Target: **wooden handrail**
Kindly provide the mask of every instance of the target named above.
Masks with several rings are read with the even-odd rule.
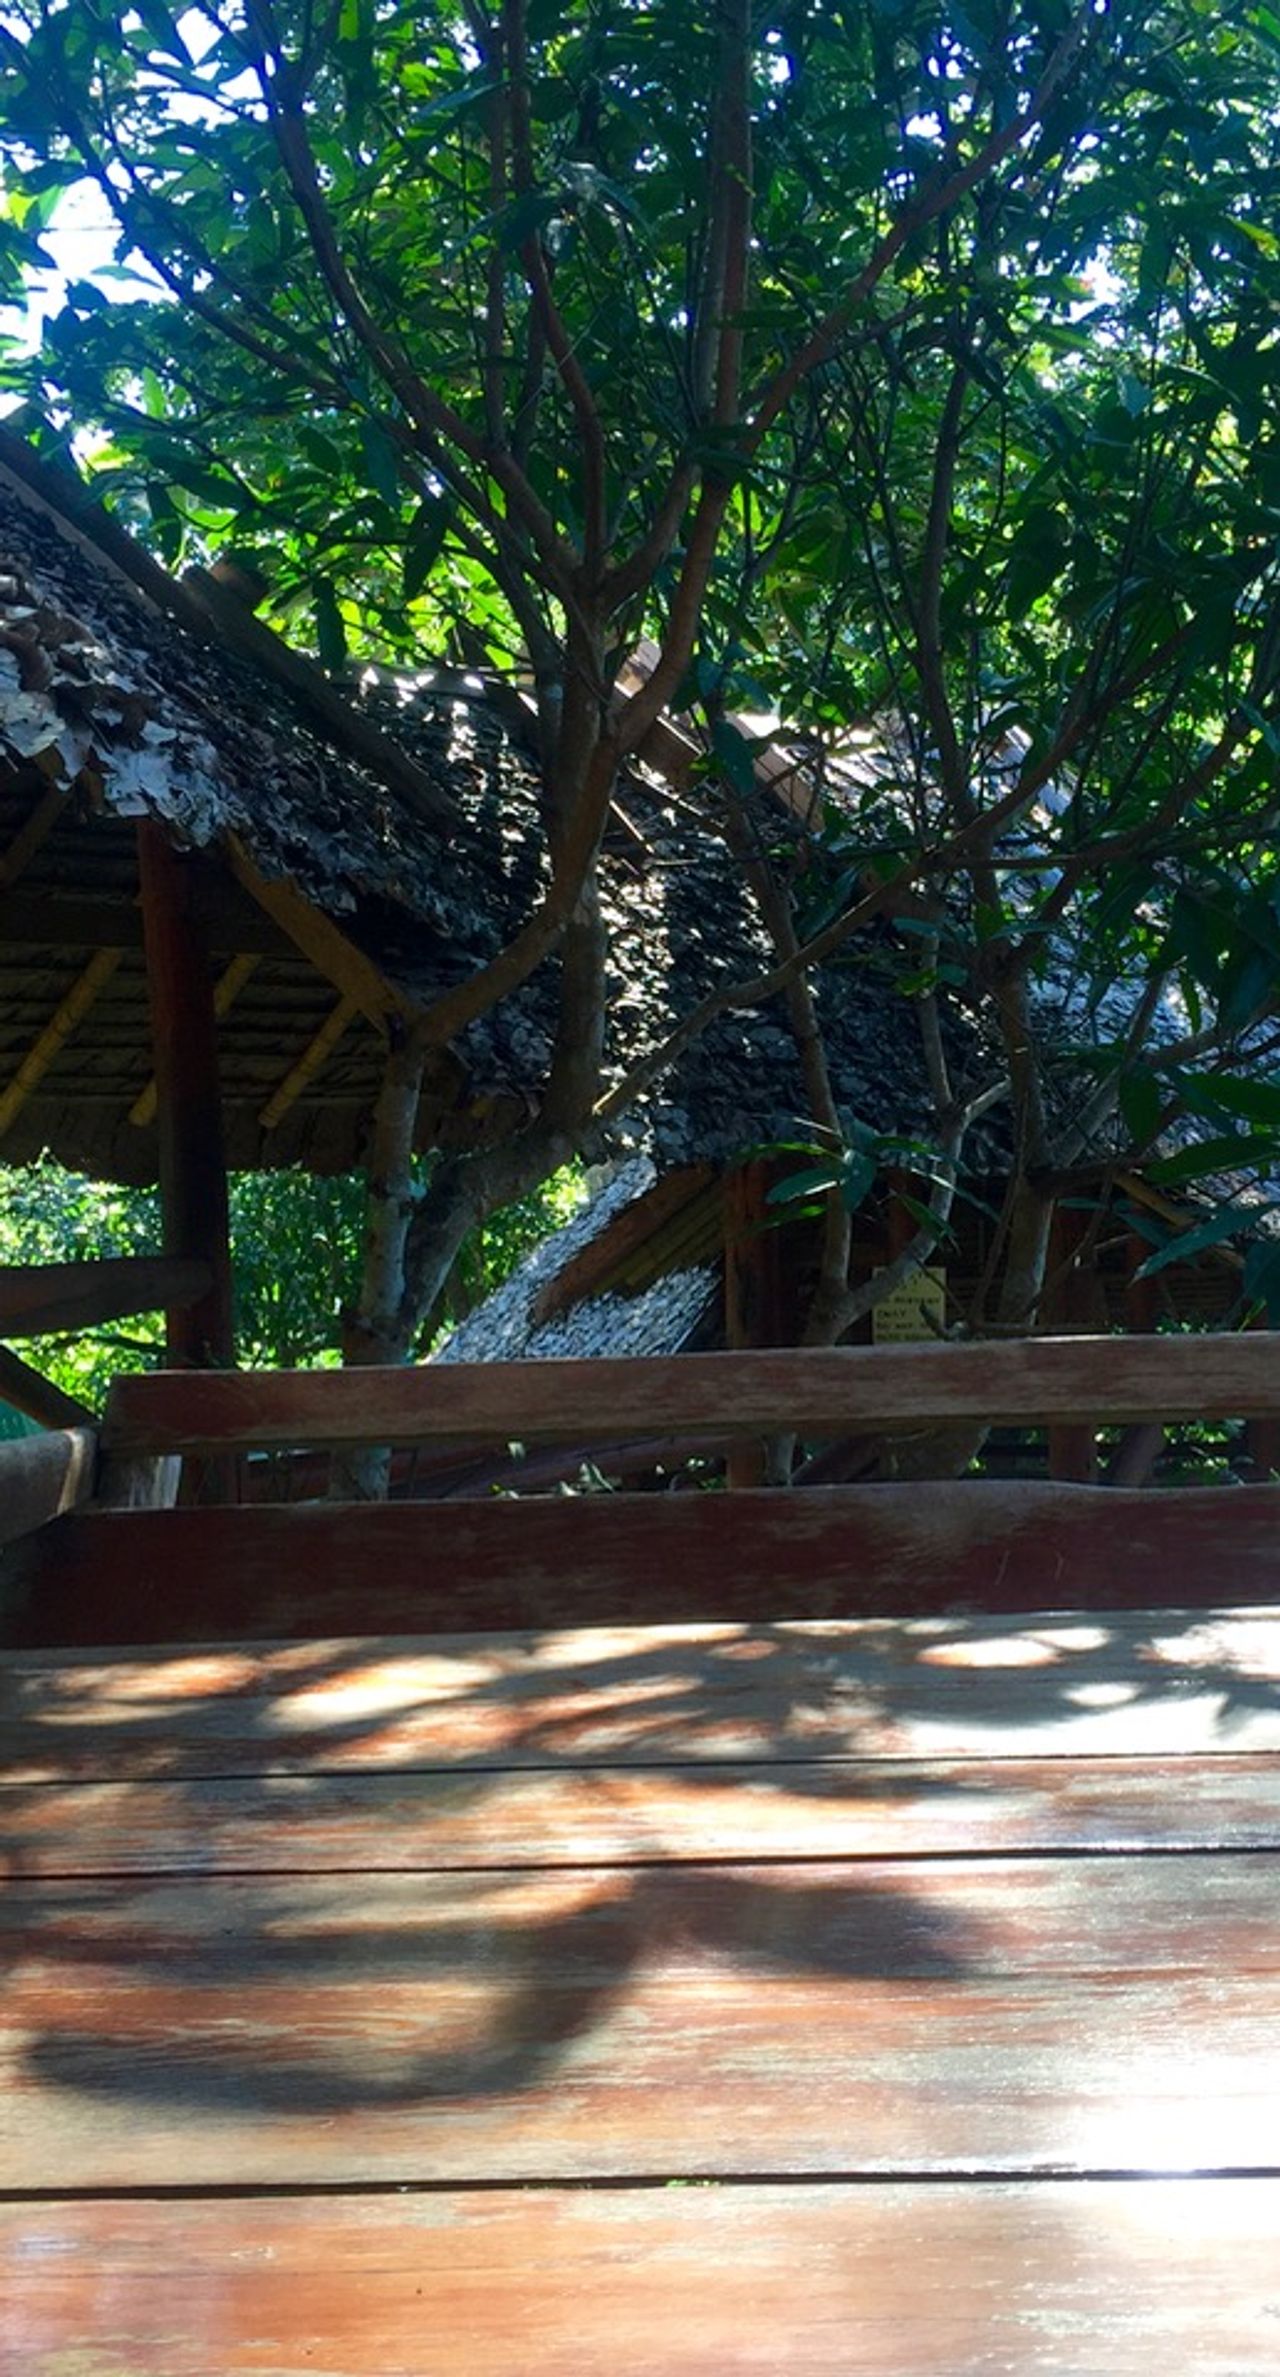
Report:
[[[212,1276],[209,1265],[199,1260],[160,1256],[132,1256],[75,1262],[0,1266],[0,1335],[21,1337],[91,1328],[134,1313],[187,1307],[208,1292]]]
[[[97,1446],[95,1432],[85,1428],[49,1430],[36,1435],[0,1442],[0,1545],[17,1541],[60,1515],[87,1503],[93,1491]]]
[[[121,1379],[110,1390],[102,1441],[112,1455],[208,1453],[232,1449],[510,1440],[595,1442],[634,1433],[752,1437],[784,1429],[817,1436],[962,1423],[1093,1422],[1280,1417],[1280,1348],[1266,1332],[1194,1337],[1065,1337],[965,1344],[734,1352],[650,1360],[633,1358],[317,1372],[163,1373]]]

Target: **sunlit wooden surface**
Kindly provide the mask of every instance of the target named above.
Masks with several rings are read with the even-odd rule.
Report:
[[[348,1639],[234,1647],[7,1653],[1,1662],[0,2367],[18,2377],[464,2377],[682,2372],[1079,2373],[1274,2371],[1280,2355],[1280,1614],[1250,1612],[566,1629],[516,1636]]]

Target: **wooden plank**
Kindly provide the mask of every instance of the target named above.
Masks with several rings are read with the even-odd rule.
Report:
[[[194,1302],[210,1288],[211,1274],[207,1263],[164,1256],[134,1256],[78,1262],[0,1267],[0,1330],[9,1335],[25,1336],[89,1328],[126,1315]]]
[[[10,1542],[83,1503],[93,1491],[97,1450],[95,1433],[81,1426],[0,1442],[0,1544]]]
[[[648,1770],[314,1773],[108,1783],[0,1784],[0,1876],[27,1881],[67,1875],[424,1872],[548,1865],[637,1864],[1054,1852],[1280,1849],[1280,1764],[1273,1755],[1172,1759],[1092,1758],[721,1764]]]
[[[68,1394],[6,1347],[0,1346],[0,1394],[17,1409],[46,1428],[63,1429],[97,1425],[97,1415],[77,1398]]]
[[[1280,1350],[1267,1332],[1147,1339],[1073,1337],[964,1344],[784,1349],[633,1359],[447,1365],[353,1371],[248,1373],[216,1378],[161,1373],[118,1381],[107,1416],[111,1442],[119,1450],[198,1451],[233,1446],[290,1447],[304,1443],[548,1440],[656,1433],[753,1435],[784,1427],[817,1435],[968,1420],[994,1421],[1280,1416]]]
[[[0,1771],[10,1782],[397,1769],[644,1767],[764,1760],[780,1766],[831,1759],[1001,1759],[1271,1754],[1280,1749],[1280,1618],[1274,1613],[1147,1613],[1137,1616],[678,1627],[558,1628],[539,1634],[375,1641],[322,1639],[253,1648],[155,1649],[139,1654],[9,1652],[0,1656]]]
[[[657,1622],[855,1617],[871,1610],[905,1616],[955,1607],[1015,1611],[1086,1606],[1098,1609],[1280,1602],[1280,1486],[1145,1492],[976,1481],[677,1496],[614,1495],[375,1505],[263,1505],[144,1514],[88,1513],[62,1524],[0,1570],[0,1639],[11,1646],[473,1631],[616,1621],[632,1614]]]
[[[138,849],[158,1108],[161,1197],[166,1255],[207,1264],[212,1284],[199,1300],[167,1312],[167,1350],[172,1362],[227,1366],[234,1360],[228,1195],[222,1128],[216,1021],[207,946],[188,899],[185,864],[162,825],[147,819],[138,826]]]
[[[301,2377],[314,2370],[349,2377],[512,2377],[514,2337],[522,2377],[884,2377],[1065,2377],[1149,2377],[1158,2362],[1188,2377],[1240,2377],[1275,2366],[1280,2250],[1280,2181],[1134,2181],[606,2190],[191,2202],[46,2202],[0,2208],[0,2313],[17,2377],[125,2377]]]
[[[1245,1856],[743,1866],[542,1873],[245,1878],[194,1882],[13,1884],[0,1895],[0,1948],[6,1971],[0,2187],[76,2191],[129,2187],[462,2183],[648,2177],[1184,2171],[1280,2174],[1280,1858]]]
[[[92,1007],[100,993],[121,962],[123,952],[115,947],[96,951],[63,998],[21,1062],[0,1098],[0,1138],[7,1132],[69,1038]]]

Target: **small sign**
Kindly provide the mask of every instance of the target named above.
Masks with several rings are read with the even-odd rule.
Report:
[[[946,1272],[943,1266],[927,1266],[915,1270],[872,1308],[872,1340],[876,1345],[935,1340],[944,1333],[946,1308]]]

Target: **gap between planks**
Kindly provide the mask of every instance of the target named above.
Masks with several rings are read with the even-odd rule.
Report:
[[[822,1862],[838,1859],[1233,1854],[1280,1848],[1280,1761],[1243,1756],[1177,1760],[850,1762],[555,1771],[443,1770],[99,1782],[89,1779],[0,1785],[0,1874],[34,1880],[59,1876],[412,1873],[526,1868],[555,1871],[626,1865]]]

